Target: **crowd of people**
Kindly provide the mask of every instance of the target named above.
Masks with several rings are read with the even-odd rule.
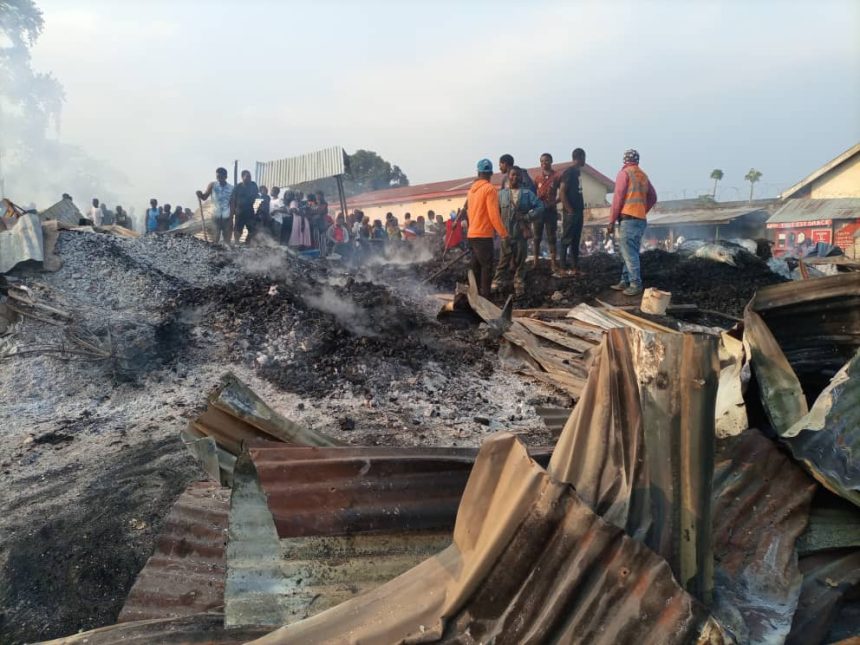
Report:
[[[584,149],[576,148],[571,155],[572,163],[563,174],[552,168],[553,157],[545,152],[540,158],[540,169],[533,177],[517,166],[510,155],[501,156],[499,166],[504,176],[500,189],[492,185],[493,163],[487,158],[477,163],[477,178],[469,190],[466,204],[458,217],[468,221],[467,239],[472,253],[471,267],[476,277],[481,295],[488,297],[492,292],[505,289],[512,280],[515,294],[524,293],[528,241],[532,241],[534,267],[541,260],[541,243],[545,234],[549,251],[551,269],[556,276],[578,273],[584,221],[584,203],[581,176],[586,157]],[[612,287],[629,296],[641,294],[642,288],[639,255],[647,214],[657,201],[656,193],[646,174],[639,168],[639,153],[632,149],[624,152],[623,165],[617,176],[609,224],[606,233],[607,247],[615,249],[613,239],[616,224],[620,230],[618,242],[623,263],[620,281]],[[497,264],[494,253],[496,236],[500,240]],[[560,244],[558,238],[559,219],[562,229]]]
[[[391,241],[411,242],[435,234],[444,228],[441,216],[436,216],[430,211],[427,218],[419,216],[413,221],[407,212],[402,227],[392,213],[388,213],[384,223],[378,219],[372,221],[358,208],[346,214],[339,212],[333,217],[323,191],[307,193],[276,187],[258,186],[247,169],[241,172],[241,180],[235,187],[227,182],[226,168],[217,168],[214,180],[203,190],[197,192],[198,199],[211,205],[208,216],[213,220],[211,227],[215,232],[212,242],[239,243],[242,238],[248,244],[273,242],[309,254],[317,254],[324,257],[334,253],[349,260],[358,260],[366,255],[383,253]]]
[[[502,175],[501,186],[492,185],[493,163],[487,158],[477,163],[477,176],[462,207],[450,213],[446,219],[430,210],[426,218],[405,213],[402,224],[393,213],[373,221],[358,209],[332,217],[323,192],[304,192],[257,185],[248,170],[243,170],[238,185],[228,184],[226,168],[216,168],[215,180],[196,193],[201,205],[208,202],[209,230],[214,231],[213,243],[281,244],[309,255],[336,255],[352,263],[374,255],[384,255],[389,249],[411,244],[437,245],[447,250],[459,247],[471,256],[471,262],[482,296],[512,288],[517,296],[524,293],[529,250],[535,269],[541,261],[544,239],[553,276],[577,275],[582,253],[615,252],[616,242],[624,263],[620,282],[612,287],[632,296],[642,292],[639,255],[647,214],[657,201],[656,191],[639,165],[639,153],[631,149],[624,153],[622,169],[617,174],[608,230],[582,240],[585,204],[580,173],[586,162],[586,152],[578,147],[571,154],[572,162],[562,174],[553,168],[553,158],[548,152],[540,156],[540,169],[532,176],[515,164],[512,155],[502,155],[498,162]],[[160,204],[153,198],[145,214],[145,232],[155,234],[181,226],[195,216],[191,209]],[[133,229],[132,217],[119,206],[113,211],[94,198],[88,221],[97,226],[114,224]],[[617,225],[619,233],[616,241],[614,232]]]

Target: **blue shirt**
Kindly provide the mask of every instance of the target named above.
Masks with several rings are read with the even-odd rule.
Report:
[[[146,211],[146,232],[152,232],[156,231],[157,227],[157,217],[160,212],[160,209],[156,207],[157,208],[151,208]]]

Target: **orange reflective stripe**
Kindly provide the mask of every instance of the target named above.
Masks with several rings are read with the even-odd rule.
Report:
[[[628,179],[628,188],[625,197],[621,213],[630,216],[642,219],[646,218],[646,211],[647,197],[649,182],[647,175],[637,166],[630,166],[625,169]]]

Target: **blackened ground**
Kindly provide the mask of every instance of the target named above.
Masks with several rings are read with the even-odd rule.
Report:
[[[12,644],[58,637],[114,622],[135,579],[151,552],[169,507],[188,483],[199,478],[201,474],[176,437],[122,447],[111,460],[82,449],[80,462],[47,473],[33,463],[33,474],[8,481],[3,487],[12,502],[3,508],[11,522],[4,522],[0,566],[0,642]],[[68,444],[81,430],[69,427],[61,442],[54,431],[43,442],[39,436],[18,458],[38,461],[44,451],[73,449],[78,440]],[[44,499],[55,499],[54,505],[44,505]]]
[[[759,287],[784,282],[784,279],[770,271],[765,262],[750,254],[738,254],[735,266],[707,259],[684,256],[659,250],[651,250],[640,255],[644,287],[655,287],[672,293],[672,302],[678,304],[694,304],[701,308],[740,316],[744,308]],[[520,308],[559,307],[592,302],[606,294],[610,286],[620,281],[621,261],[619,257],[601,253],[581,258],[581,276],[556,278],[552,276],[547,262],[542,262],[538,269],[529,268],[526,279],[526,294],[515,300],[515,305]],[[464,259],[431,281],[441,290],[451,290],[457,282],[465,282],[467,278],[468,264]],[[437,272],[445,264],[438,259],[414,269],[408,268],[403,270],[414,271],[417,278],[427,277]],[[500,303],[506,298],[504,294],[494,298]],[[561,300],[551,299],[556,292],[560,292]],[[639,297],[630,300],[630,304],[639,304]]]

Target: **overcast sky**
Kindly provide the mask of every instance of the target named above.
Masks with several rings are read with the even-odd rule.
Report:
[[[150,196],[185,205],[212,177],[214,168],[238,158],[242,166],[335,145],[373,150],[404,169],[413,184],[471,175],[477,159],[511,152],[520,165],[534,166],[544,150],[565,161],[573,147],[585,147],[589,163],[611,177],[617,172],[624,149],[635,146],[662,199],[691,197],[709,190],[711,169],[720,168],[726,173],[719,199],[745,197],[744,173],[752,166],[763,172],[760,193],[772,196],[860,140],[860,2],[853,0],[674,2],[417,2],[277,2],[36,0],[45,13],[46,31],[34,49],[34,67],[55,73],[67,92],[60,137],[109,163],[128,178],[128,185],[113,188],[126,205],[142,209]]]

